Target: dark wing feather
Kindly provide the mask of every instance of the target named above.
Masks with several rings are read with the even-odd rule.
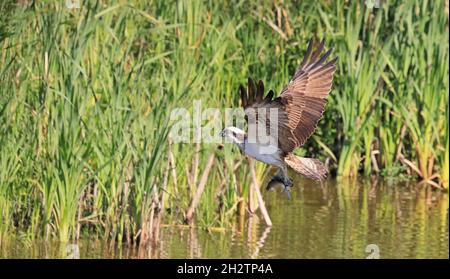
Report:
[[[269,109],[274,108],[278,109],[278,120],[276,128],[278,135],[278,143],[280,148],[287,154],[303,144],[313,133],[323,113],[326,103],[326,99],[331,89],[333,77],[336,67],[337,57],[326,64],[325,62],[331,53],[333,49],[328,50],[325,54],[319,57],[324,48],[324,41],[322,41],[313,53],[313,47],[314,43],[311,38],[304,58],[289,84],[283,89],[280,97],[273,99],[274,93],[271,89],[264,98],[264,85],[261,80],[256,84],[250,77],[248,80],[247,90],[241,84],[240,88],[241,102],[245,112],[247,121],[254,124],[258,121],[265,120],[269,134],[273,127],[269,127],[268,114],[263,117],[258,116],[258,108],[264,108]]]
[[[289,84],[283,89],[280,98],[285,107],[289,121],[289,126],[295,138],[295,145],[293,146],[289,142],[280,146],[285,153],[291,152],[296,148],[304,144],[307,139],[311,136],[323,114],[326,103],[326,98],[331,90],[333,75],[336,69],[337,57],[326,64],[325,62],[333,50],[329,49],[325,54],[319,57],[324,48],[324,41],[321,42],[316,51],[312,52],[314,43],[312,38],[309,43],[307,51],[304,58]]]
[[[276,140],[278,141],[279,146],[282,144],[294,147],[296,142],[292,132],[288,125],[289,125],[288,115],[283,104],[281,102],[280,98],[273,99],[274,93],[271,89],[265,97],[264,94],[264,85],[262,81],[260,81],[256,84],[250,77],[248,80],[247,91],[241,84],[240,88],[241,102],[244,109],[246,119],[249,125],[255,125],[256,129],[259,127],[258,122],[263,122],[266,128],[265,135],[274,135],[276,129],[277,136]],[[270,121],[270,109],[277,109],[277,123],[271,123]],[[257,134],[263,132],[261,131],[255,130]],[[258,115],[263,112],[263,116]],[[283,139],[283,143],[281,143],[281,139]]]

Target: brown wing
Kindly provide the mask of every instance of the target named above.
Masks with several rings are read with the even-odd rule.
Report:
[[[289,121],[288,125],[292,132],[295,140],[294,146],[290,141],[285,142],[281,141],[281,149],[286,153],[292,152],[296,148],[304,144],[307,139],[311,136],[323,114],[326,103],[326,99],[331,89],[333,77],[336,67],[337,58],[336,58],[325,64],[327,58],[331,54],[332,48],[327,51],[322,57],[319,57],[324,48],[324,41],[321,42],[316,51],[312,52],[314,41],[311,39],[305,56],[289,84],[283,89],[278,101],[284,105]]]
[[[257,84],[249,77],[247,89],[240,85],[240,91],[241,101],[246,117],[246,119],[249,125],[249,131],[255,131],[257,135],[262,132],[257,129],[251,130],[250,125],[256,125],[252,127],[266,127],[265,135],[276,135],[275,140],[281,149],[281,144],[294,147],[296,142],[292,131],[289,126],[289,122],[288,115],[283,104],[280,102],[280,98],[273,99],[274,93],[271,89],[265,97],[264,94],[264,83],[260,80]],[[272,109],[274,109],[277,117],[275,122],[274,115]],[[260,121],[263,125],[261,126],[257,125]]]

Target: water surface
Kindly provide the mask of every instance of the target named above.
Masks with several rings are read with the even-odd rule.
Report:
[[[125,246],[113,247],[99,241],[81,240],[78,244],[79,258],[365,258],[370,255],[366,251],[367,245],[374,244],[379,248],[379,258],[449,258],[449,228],[448,215],[449,199],[447,194],[405,183],[396,183],[385,181],[341,181],[329,180],[321,185],[306,179],[297,178],[290,201],[278,188],[271,191],[263,191],[264,200],[273,222],[273,227],[267,227],[259,213],[254,217],[238,220],[228,228],[208,232],[202,229],[179,226],[165,226],[160,229],[158,242],[146,248],[129,247]],[[17,241],[12,243],[4,244],[0,247],[0,258],[44,258],[65,257],[67,247],[52,243]]]

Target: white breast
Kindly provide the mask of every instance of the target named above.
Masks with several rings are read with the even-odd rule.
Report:
[[[269,145],[262,145],[254,143],[248,143],[246,140],[244,143],[244,153],[253,158],[264,163],[281,167],[285,164],[281,159],[280,153],[281,153],[277,146]]]

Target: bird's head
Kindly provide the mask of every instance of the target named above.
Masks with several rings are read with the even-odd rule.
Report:
[[[231,141],[231,142],[239,145],[243,143],[245,139],[245,132],[242,130],[238,128],[231,126],[229,127],[227,127],[220,132],[220,136]]]

